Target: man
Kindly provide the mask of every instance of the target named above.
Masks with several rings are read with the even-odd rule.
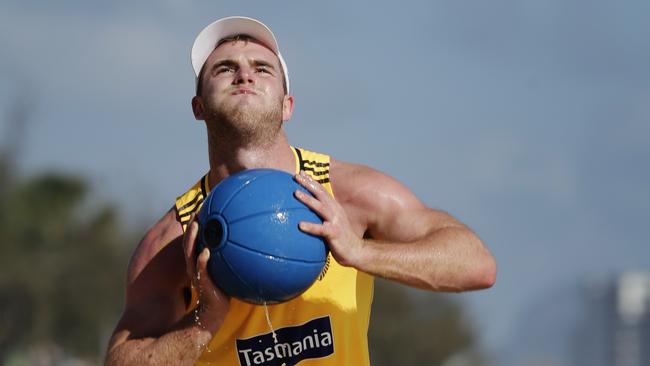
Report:
[[[415,287],[436,291],[462,291],[491,287],[495,280],[495,263],[489,251],[472,231],[446,213],[428,208],[398,181],[369,167],[334,160],[325,155],[290,146],[282,128],[283,122],[291,118],[294,101],[291,95],[287,69],[273,34],[264,24],[250,18],[228,17],[210,24],[197,37],[192,49],[192,61],[198,88],[191,104],[196,119],[206,121],[210,169],[147,233],[135,251],[128,269],[125,310],[110,341],[107,357],[107,365],[292,365],[302,362],[306,365],[369,365],[367,334],[374,277],[381,277]],[[301,231],[324,237],[331,251],[327,271],[302,295],[285,303],[270,306],[266,315],[264,308],[228,298],[212,282],[206,272],[209,250],[194,254],[198,225],[193,219],[206,195],[220,181],[241,170],[262,167],[290,172],[313,196],[296,192],[296,197],[323,218],[323,224],[300,223]]]

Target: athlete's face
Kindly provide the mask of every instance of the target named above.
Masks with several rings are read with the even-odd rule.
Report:
[[[283,85],[283,76],[278,58],[271,50],[253,40],[239,40],[224,43],[215,49],[207,59],[202,72],[201,90],[200,97],[195,97],[193,104],[195,114],[198,119],[204,119],[217,110],[221,115],[242,114],[276,119],[280,122],[288,120],[291,116],[293,104],[293,98],[285,95]]]

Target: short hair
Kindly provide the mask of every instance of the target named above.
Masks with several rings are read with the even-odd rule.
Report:
[[[238,34],[232,36],[226,37],[218,41],[215,47],[215,49],[221,45],[228,42],[233,42],[242,41],[246,43],[250,41],[264,45],[259,40],[249,35],[245,34]],[[201,96],[201,88],[205,66],[205,62],[199,74],[197,83],[196,88],[196,96]],[[279,68],[282,80],[284,93],[287,94],[287,90],[286,79],[282,65],[279,59],[276,54],[276,57],[280,66]]]

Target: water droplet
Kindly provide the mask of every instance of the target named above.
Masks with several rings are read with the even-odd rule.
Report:
[[[194,320],[195,323],[199,328],[204,329],[204,328],[200,320],[199,314],[200,308],[200,290],[197,290],[197,296],[196,305],[193,310]],[[208,349],[209,352],[209,350],[207,346],[207,343],[199,342],[197,345],[197,349],[200,351]]]
[[[287,222],[288,216],[287,212],[285,211],[279,211],[275,213],[275,218],[278,222],[283,224]]]
[[[194,321],[196,325],[200,328],[203,328],[199,318],[199,308],[200,307],[196,306],[193,312],[194,314]],[[198,345],[197,343],[197,349],[200,350],[204,349],[207,346],[201,342],[200,341]]]
[[[266,318],[268,324],[270,329],[271,329],[273,339],[275,344],[278,344],[277,334],[275,332],[271,322],[270,319],[268,307],[265,301],[263,304],[264,305]]]

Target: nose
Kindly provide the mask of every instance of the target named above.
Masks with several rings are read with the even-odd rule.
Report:
[[[242,84],[253,84],[255,83],[253,70],[249,67],[243,66],[245,67],[240,67],[235,76],[234,83],[235,84],[237,85]]]

